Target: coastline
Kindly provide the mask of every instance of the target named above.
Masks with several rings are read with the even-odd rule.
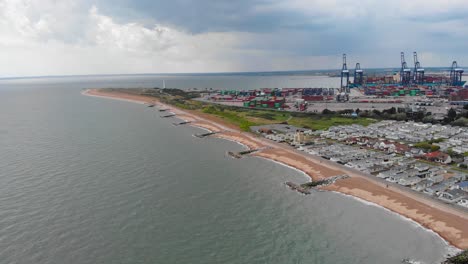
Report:
[[[285,167],[289,169],[293,170],[297,172],[307,179],[307,182],[311,182],[312,179],[311,178],[307,173],[301,170],[284,163],[260,156],[254,156],[265,161],[274,163]]]
[[[329,191],[339,195],[341,195],[350,199],[352,199],[369,206],[371,206],[384,210],[389,213],[393,214],[401,219],[401,220],[406,221],[411,224],[418,228],[420,228],[427,232],[429,232],[440,238],[445,243],[447,251],[448,251],[448,255],[451,256],[458,254],[463,251],[463,250],[449,243],[449,241],[445,239],[438,233],[431,229],[426,227],[420,223],[410,218],[400,214],[385,207],[370,201],[365,200],[355,196],[336,191]]]
[[[284,146],[270,142],[264,138],[260,139],[249,133],[243,132],[224,122],[221,118],[213,117],[187,110],[183,110],[158,102],[156,98],[140,95],[129,94],[117,91],[104,91],[97,89],[89,89],[82,92],[83,95],[114,99],[143,104],[157,104],[163,107],[169,108],[179,117],[189,118],[193,122],[188,125],[219,133],[215,137],[236,142],[248,148],[263,148],[265,149],[252,155],[275,162],[303,173],[314,180],[322,179],[341,174],[348,174],[352,178],[340,181],[323,189],[336,192],[364,201],[393,212],[406,219],[414,222],[426,229],[437,234],[449,244],[459,249],[468,249],[468,214],[461,212],[456,212],[431,203],[428,197],[426,202],[422,199],[416,199],[403,191],[393,188],[387,189],[372,181],[354,173],[350,174],[338,165],[329,164],[308,156],[302,153],[298,153]]]

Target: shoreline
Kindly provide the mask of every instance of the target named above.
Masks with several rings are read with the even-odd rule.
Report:
[[[282,162],[277,161],[267,158],[260,156],[253,156],[255,157],[265,161],[274,163],[287,168],[293,170],[297,172],[307,179],[308,181],[306,182],[311,182],[312,180],[312,178],[305,172],[301,170],[289,165]]]
[[[177,115],[188,117],[194,121],[188,125],[206,130],[219,132],[215,137],[235,142],[249,149],[258,148],[266,148],[260,152],[256,152],[251,156],[262,158],[295,170],[313,180],[322,179],[340,174],[349,174],[354,181],[340,181],[323,190],[336,192],[341,194],[392,212],[404,219],[414,223],[426,230],[435,233],[450,246],[461,250],[468,249],[468,216],[462,213],[456,214],[446,208],[441,208],[441,204],[434,206],[428,199],[425,204],[423,199],[415,199],[401,190],[393,189],[385,189],[368,179],[347,173],[340,166],[319,161],[315,158],[309,157],[305,154],[298,153],[283,146],[270,142],[265,139],[260,139],[251,134],[234,129],[230,124],[225,124],[222,119],[201,114],[186,110],[182,110],[170,105],[166,105],[153,98],[142,95],[136,95],[115,91],[104,91],[97,89],[87,89],[81,94],[94,97],[113,99],[142,104],[151,103],[168,108]],[[357,186],[356,182],[361,184]]]
[[[401,220],[406,221],[414,226],[432,234],[436,236],[442,240],[445,244],[449,255],[452,256],[458,254],[463,251],[463,250],[449,243],[449,241],[445,239],[438,233],[431,229],[426,227],[420,223],[412,219],[401,214],[391,210],[385,207],[373,202],[365,200],[361,198],[351,195],[337,191],[332,191],[332,190],[328,192],[331,192],[340,195],[347,198],[352,199],[368,206],[372,206],[385,211],[396,216]]]

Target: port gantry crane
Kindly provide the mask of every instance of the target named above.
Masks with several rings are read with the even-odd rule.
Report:
[[[462,82],[462,77],[464,70],[461,68],[459,68],[456,61],[454,61],[453,60],[452,65],[450,72],[450,85],[453,86],[460,86]]]
[[[362,85],[363,83],[363,71],[360,66],[360,63],[356,63],[354,74],[354,84],[357,85]]]
[[[424,82],[424,68],[422,68],[419,61],[418,62],[417,53],[415,52],[413,52],[414,62],[414,78],[413,80],[415,84],[423,84]]]
[[[341,74],[341,83],[340,92],[343,93],[349,94],[349,70],[347,69],[346,58],[346,54],[343,54],[343,62]],[[344,85],[343,82],[346,77],[346,81]]]
[[[407,85],[410,83],[411,77],[411,69],[408,68],[404,56],[404,52],[401,52],[401,64],[400,77],[400,81],[402,85]]]

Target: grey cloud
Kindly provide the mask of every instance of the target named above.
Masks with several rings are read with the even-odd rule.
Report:
[[[121,17],[125,17],[130,20],[139,19],[143,16],[147,19],[153,19],[159,23],[164,23],[182,27],[187,30],[193,33],[220,31],[268,32],[284,27],[299,26],[306,26],[310,27],[314,24],[304,24],[307,18],[305,14],[291,10],[271,10],[267,12],[257,12],[255,7],[267,5],[269,1],[261,0],[202,0],[194,1],[184,0],[162,1],[155,1],[145,0],[141,1],[119,0],[110,1],[106,0],[99,0],[98,5],[103,12]]]

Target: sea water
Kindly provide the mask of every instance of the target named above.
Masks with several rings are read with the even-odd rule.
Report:
[[[225,155],[226,151],[241,150],[243,146],[217,138],[198,138],[191,136],[201,130],[187,126],[173,126],[171,118],[161,119],[157,110],[135,103],[85,96],[81,94],[82,89],[101,87],[156,87],[165,78],[167,86],[182,88],[218,88],[305,87],[317,85],[335,85],[336,78],[321,77],[301,78],[286,76],[106,76],[0,80],[0,263],[248,263],[266,263],[395,264],[407,257],[427,263],[438,263],[447,252],[447,246],[440,237],[388,211],[333,192],[318,192],[305,196],[290,190],[284,185],[285,181],[303,182],[307,180],[300,172],[261,158],[249,157],[238,160]]]

